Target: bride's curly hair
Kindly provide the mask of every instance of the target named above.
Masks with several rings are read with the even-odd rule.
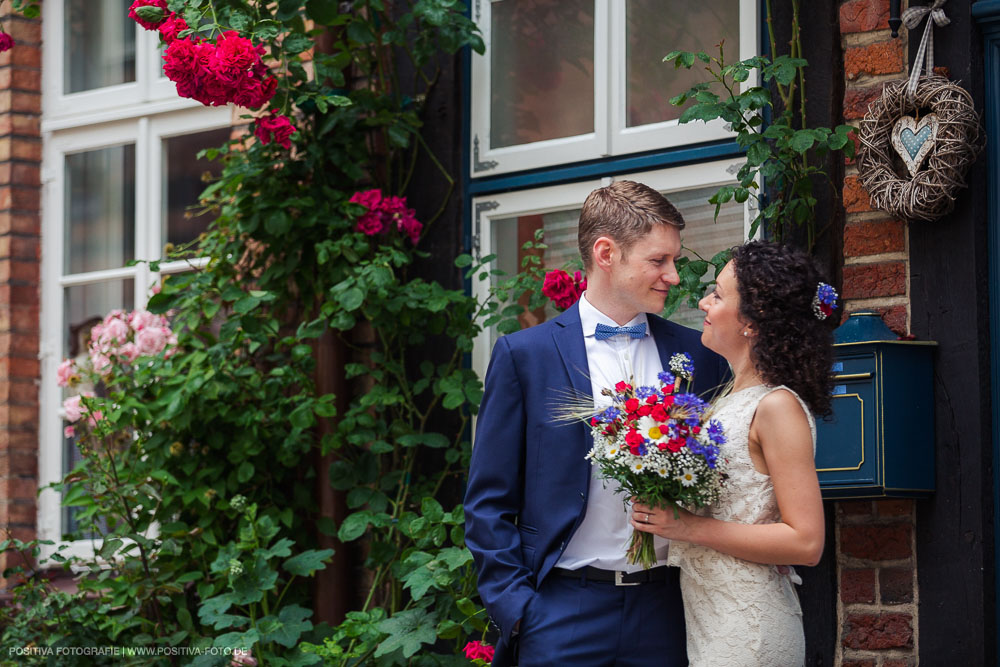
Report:
[[[739,294],[741,319],[754,327],[755,332],[750,353],[752,362],[764,381],[772,385],[784,385],[795,391],[815,414],[824,415],[829,413],[831,399],[832,323],[840,319],[836,312],[825,320],[818,319],[812,305],[821,277],[810,256],[803,251],[773,242],[751,241],[732,250],[732,258]]]

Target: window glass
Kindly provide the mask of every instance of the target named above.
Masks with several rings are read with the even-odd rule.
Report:
[[[494,250],[498,256],[497,267],[509,275],[518,271],[525,253],[522,249],[524,242],[533,240],[536,229],[544,229],[544,242],[548,246],[543,255],[543,264],[547,270],[562,268],[579,261],[577,242],[577,230],[580,208],[576,207],[543,214],[530,214],[492,220]],[[695,259],[699,256],[707,260],[720,251],[741,243],[744,238],[744,206],[733,201],[722,206],[717,221],[714,217],[715,206],[706,201],[717,189],[717,185],[667,193],[667,197],[683,215],[686,225],[682,231],[683,255]],[[699,330],[704,316],[698,310],[682,305],[669,319]],[[522,326],[531,326],[555,315],[557,311],[550,306],[545,311],[527,312],[521,315]]]
[[[64,251],[63,269],[65,274],[70,274],[121,267],[134,258],[135,194],[135,146],[131,144],[72,154],[65,156]]]
[[[64,0],[65,21],[64,36],[64,94],[72,93],[135,81],[135,54],[136,24],[127,16],[131,0]]]
[[[727,62],[739,61],[739,0],[700,0],[695,3],[684,0],[626,0],[627,37],[626,41],[626,126],[630,127],[677,119],[684,108],[670,105],[669,100],[707,77],[700,63],[689,69],[675,69],[672,63],[663,63],[663,57],[673,50],[704,51],[713,57],[718,54],[718,44],[725,39],[725,57]],[[722,95],[721,87],[714,92]]]
[[[195,157],[202,149],[222,146],[231,136],[230,127],[167,138],[163,142],[164,147],[163,154],[164,166],[163,199],[164,242],[180,245],[194,240],[205,230],[211,218],[209,213],[198,214],[188,209],[198,203],[198,197],[208,184],[202,178],[206,172],[216,179],[221,173],[221,163]]]
[[[506,0],[492,3],[491,83],[490,145],[494,148],[586,134],[594,131],[594,0]]]
[[[90,331],[94,324],[103,319],[108,312],[115,309],[131,310],[134,306],[134,280],[129,278],[122,280],[112,280],[83,285],[75,285],[64,288],[64,316],[63,357],[80,360],[86,357]]]

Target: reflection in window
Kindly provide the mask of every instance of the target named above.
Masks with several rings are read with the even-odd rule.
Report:
[[[136,25],[127,15],[131,0],[64,0],[65,14],[64,45],[64,93],[68,94],[135,81],[135,51]]]
[[[518,0],[491,3],[491,79],[490,146],[496,148],[590,133],[594,131],[594,0]]]
[[[201,177],[206,171],[215,179],[221,174],[221,163],[197,158],[197,153],[203,149],[222,146],[230,137],[231,131],[229,127],[220,129],[178,136],[165,139],[163,153],[165,178],[163,184],[163,216],[164,224],[163,235],[164,241],[177,245],[185,244],[197,238],[206,228],[211,219],[210,213],[197,215],[188,208],[198,203],[198,197],[207,185]]]
[[[68,274],[122,267],[134,257],[135,195],[135,148],[132,144],[67,155],[65,159],[65,174],[64,273]]]
[[[575,208],[543,214],[532,214],[492,220],[494,250],[498,256],[497,267],[510,276],[518,271],[525,253],[522,247],[526,241],[533,240],[536,229],[544,229],[544,241],[547,246],[543,258],[543,264],[547,270],[562,268],[580,262],[577,244],[577,231],[580,209]],[[723,206],[716,222],[714,218],[715,206],[706,201],[717,190],[717,186],[703,188],[667,193],[668,198],[683,215],[686,225],[681,233],[685,256],[695,259],[700,256],[707,260],[720,251],[738,244],[744,240],[744,206],[733,201]],[[703,314],[683,304],[669,319],[693,328],[700,328]],[[531,326],[555,315],[557,311],[550,306],[543,311],[527,312],[521,316],[522,326]],[[525,297],[521,305],[528,305]]]
[[[718,56],[718,44],[725,39],[725,58],[727,63],[739,61],[739,0],[701,0],[695,3],[684,0],[627,0],[626,78],[626,126],[631,127],[679,118],[683,108],[670,105],[669,100],[707,78],[700,62],[690,69],[675,69],[673,63],[662,62],[665,55],[674,50],[705,52],[712,56]],[[712,90],[721,95],[722,87]]]

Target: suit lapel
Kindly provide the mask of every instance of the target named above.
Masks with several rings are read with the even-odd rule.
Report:
[[[672,355],[679,351],[677,345],[674,334],[667,325],[666,320],[651,314],[647,316],[650,332],[654,339],[658,352],[661,365],[661,369],[669,369],[669,362]]]
[[[556,326],[553,331],[552,336],[574,390],[581,396],[592,396],[592,386],[590,378],[585,344],[579,316],[578,304],[575,304],[554,320]]]

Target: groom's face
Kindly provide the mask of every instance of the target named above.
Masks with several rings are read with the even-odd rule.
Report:
[[[636,312],[659,313],[663,310],[666,298],[671,287],[679,283],[679,277],[674,263],[681,250],[680,230],[676,227],[668,224],[656,224],[647,234],[639,239],[623,253],[619,252],[612,264],[610,276],[614,294],[621,304]]]

